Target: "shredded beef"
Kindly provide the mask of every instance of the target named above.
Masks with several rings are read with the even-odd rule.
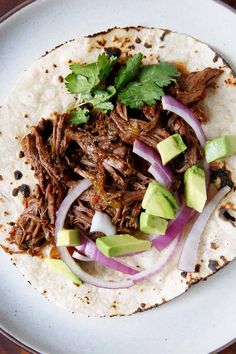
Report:
[[[181,186],[183,172],[189,167],[200,162],[203,155],[202,149],[193,130],[182,118],[163,110],[160,103],[145,107],[139,110],[132,110],[117,102],[114,110],[108,115],[92,112],[88,123],[76,127],[70,124],[70,114],[57,115],[53,120],[42,119],[37,126],[31,128],[31,132],[22,139],[22,149],[28,162],[32,167],[36,178],[38,182],[32,194],[24,199],[25,209],[12,228],[9,237],[9,241],[16,244],[20,250],[36,255],[47,242],[55,246],[54,230],[57,211],[68,192],[72,188],[83,178],[87,178],[92,182],[92,186],[83,193],[75,202],[70,209],[66,219],[65,226],[69,228],[77,227],[85,232],[89,232],[93,215],[97,211],[103,211],[109,215],[118,232],[124,232],[135,233],[139,227],[138,221],[141,210],[141,204],[146,188],[153,178],[147,171],[150,164],[132,152],[133,141],[138,138],[155,149],[158,143],[172,134],[179,132],[188,148],[185,152],[170,162],[169,166],[175,176],[175,182],[172,186],[172,191],[178,190]],[[206,95],[206,88],[221,74],[221,70],[208,68],[202,71],[183,75],[178,79],[178,83],[169,89],[171,94],[191,108],[201,123],[207,122],[207,117],[198,104]],[[59,257],[53,246],[53,257]],[[99,237],[100,233],[93,233],[91,237]]]
[[[207,68],[203,70],[196,72],[192,72],[186,75],[181,75],[178,81],[179,85],[175,90],[175,95],[177,99],[186,105],[192,104],[204,99],[207,93],[206,88],[215,80],[222,74],[222,70],[215,68]]]

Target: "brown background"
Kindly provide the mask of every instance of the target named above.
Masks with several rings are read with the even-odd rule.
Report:
[[[29,352],[19,348],[16,344],[13,343],[2,335],[0,335],[0,354],[28,354]],[[22,4],[22,3],[26,1],[22,0],[0,0],[0,17],[7,13],[7,12],[11,10],[18,5]],[[236,343],[221,351],[221,353],[219,354],[236,354]],[[236,9],[236,0],[224,0],[224,2],[233,7]]]

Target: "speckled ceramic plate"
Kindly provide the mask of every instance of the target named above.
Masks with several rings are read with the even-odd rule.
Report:
[[[152,354],[161,353],[189,353],[193,354],[206,353],[213,351],[234,339],[236,332],[235,320],[236,316],[236,268],[233,262],[208,280],[200,283],[178,298],[156,309],[129,317],[111,318],[88,318],[83,316],[77,317],[49,302],[27,284],[9,260],[7,255],[0,251],[0,322],[3,330],[40,353],[64,353],[68,354],[79,353],[113,354],[142,353]],[[236,46],[235,42],[236,24],[236,14],[213,0],[180,1],[170,0],[99,0],[37,0],[0,24],[0,104],[11,89],[19,75],[38,57],[47,50],[67,40],[81,35],[90,34],[115,26],[139,25],[159,27],[187,33],[208,43],[221,53],[232,66],[236,68]]]

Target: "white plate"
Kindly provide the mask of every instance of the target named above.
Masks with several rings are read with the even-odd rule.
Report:
[[[234,262],[212,277],[206,282],[202,282],[190,289],[186,294],[156,309],[129,317],[95,319],[82,316],[77,317],[56,306],[48,301],[23,280],[6,255],[1,252],[0,265],[0,320],[3,329],[30,347],[42,353],[76,353],[116,354],[141,353],[153,354],[160,353],[188,353],[195,354],[211,352],[234,339],[236,332],[236,267]],[[2,102],[21,72],[46,50],[69,39],[82,35],[89,34],[115,26],[141,25],[165,28],[187,33],[207,42],[219,51],[236,68],[236,46],[235,42],[236,24],[236,17],[234,12],[211,0],[144,0],[98,0],[39,0],[11,17],[0,25],[0,102]]]

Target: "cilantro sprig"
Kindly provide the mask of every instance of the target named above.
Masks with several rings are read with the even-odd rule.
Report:
[[[163,88],[167,86],[172,82],[175,82],[177,77],[181,74],[177,70],[174,65],[164,62],[154,65],[147,66],[143,66],[139,73],[138,77],[138,81],[132,82],[125,87],[118,95],[120,102],[127,105],[131,108],[140,108],[146,104],[150,105],[153,104],[161,98],[164,94]]]
[[[148,81],[144,83],[140,82],[133,82],[129,83],[125,89],[120,92],[118,96],[121,102],[122,103],[128,106],[133,109],[143,107],[145,104],[150,105],[154,104],[158,100],[164,95],[164,91],[153,82],[152,81]]]
[[[71,64],[70,68],[72,72],[65,79],[67,89],[70,93],[79,94],[79,102],[73,107],[71,115],[71,123],[77,125],[82,124],[87,122],[89,118],[90,109],[106,113],[114,108],[113,100],[118,98],[121,102],[133,109],[139,109],[146,105],[155,104],[164,94],[164,88],[175,81],[180,74],[174,65],[164,62],[157,64],[144,66],[141,64],[143,57],[142,53],[137,53],[126,61],[125,65],[121,68],[116,77],[112,77],[114,66],[118,59],[115,57],[109,57],[104,53],[98,56],[97,62],[85,65],[77,64]],[[113,85],[106,86],[107,78],[110,83],[113,82]]]
[[[125,65],[125,67],[121,69],[118,75],[115,80],[115,85],[117,89],[118,90],[119,90],[123,87],[129,82],[133,80],[137,75],[138,74],[138,70],[140,66],[143,56],[141,53],[137,53],[139,54],[136,54],[132,57],[128,59]]]
[[[72,64],[70,66],[70,70],[73,72],[65,78],[67,88],[69,92],[74,93],[72,94],[79,93],[83,94],[90,93],[100,83],[105,80],[110,73],[113,67],[117,60],[117,58],[113,56],[109,58],[105,53],[99,55],[96,63],[86,64],[88,65]]]
[[[81,108],[76,110],[71,113],[71,120],[70,118],[71,123],[75,125],[79,125],[85,123],[89,120],[89,110],[86,108]]]

